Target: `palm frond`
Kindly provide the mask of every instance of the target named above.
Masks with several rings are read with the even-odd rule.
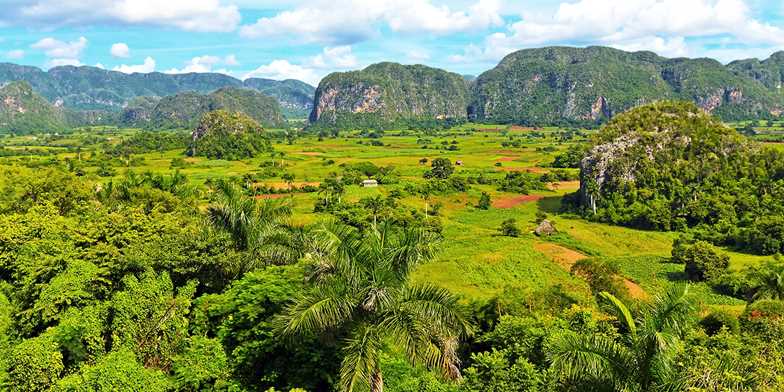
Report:
[[[624,326],[634,340],[636,338],[637,332],[635,321],[630,311],[626,305],[616,297],[607,292],[600,293],[600,297],[608,301],[610,305],[609,309],[618,320],[622,322]]]
[[[328,287],[318,287],[299,297],[285,309],[277,320],[277,328],[280,334],[290,337],[312,333],[316,333],[336,328],[351,319],[353,311],[358,305],[357,301],[351,293],[334,286]]]
[[[347,340],[343,350],[343,358],[340,373],[340,381],[341,391],[350,392],[360,389],[371,389],[371,384],[376,373],[380,373],[379,368],[379,354],[382,348],[382,340],[376,329],[370,326],[363,325],[358,328],[350,339]]]
[[[547,356],[553,370],[568,380],[579,380],[583,381],[598,380],[605,381],[613,384],[617,390],[619,386],[628,384],[635,371],[636,364],[632,353],[627,349],[610,338],[603,335],[581,336],[571,332],[567,332],[554,338],[548,345],[546,350]]]

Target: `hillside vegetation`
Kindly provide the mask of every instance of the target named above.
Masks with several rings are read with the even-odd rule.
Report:
[[[67,126],[66,116],[62,109],[54,106],[41,96],[35,93],[30,85],[26,82],[14,82],[0,88],[0,133],[6,132],[21,133],[44,132],[55,132],[64,130]]]
[[[421,65],[402,65],[394,63],[378,63],[359,71],[330,74],[322,80],[316,91],[314,107],[310,117],[311,122],[326,124],[340,128],[379,128],[388,127],[397,121],[421,119],[465,119],[469,96],[465,81],[460,75]]]
[[[616,117],[603,127],[595,138],[593,147],[581,163],[581,188],[579,197],[586,213],[597,220],[647,229],[668,230],[688,230],[699,237],[718,244],[731,245],[763,254],[784,253],[784,155],[780,150],[765,148],[747,139],[690,103],[661,102],[636,108]]]
[[[138,98],[123,110],[121,117],[125,126],[131,126],[160,129],[187,128],[195,127],[202,115],[208,112],[220,109],[235,112],[244,113],[265,127],[283,127],[285,122],[279,103],[273,98],[254,90],[239,88],[223,88],[206,95],[193,92],[187,92],[163,98],[159,100],[152,98],[147,99]]]
[[[526,49],[508,55],[495,68],[480,75],[474,83],[470,111],[471,117],[490,122],[517,122],[525,124],[588,123],[605,120],[634,106],[664,99],[692,100],[702,108],[726,120],[777,116],[781,111],[783,101],[775,88],[769,87],[741,72],[733,72],[739,65],[727,67],[712,59],[667,59],[650,52],[629,52],[603,47],[574,48],[564,47],[549,47],[537,49]],[[771,63],[769,69],[776,69]]]

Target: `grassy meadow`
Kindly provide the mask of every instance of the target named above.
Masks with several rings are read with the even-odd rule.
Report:
[[[493,185],[472,185],[467,192],[436,196],[428,200],[413,196],[404,197],[400,203],[421,210],[427,205],[439,205],[444,237],[437,260],[418,268],[413,279],[435,283],[472,300],[489,299],[511,289],[532,294],[557,286],[581,299],[591,302],[590,288],[584,280],[570,273],[570,266],[583,257],[603,257],[618,263],[632,296],[645,299],[682,279],[683,266],[667,263],[676,233],[644,231],[592,222],[560,211],[561,196],[579,189],[578,180],[550,184],[549,189],[526,195],[498,191]],[[197,186],[212,179],[260,173],[265,163],[272,161],[294,176],[292,186],[317,185],[331,173],[340,171],[340,164],[371,162],[378,166],[393,166],[403,182],[420,182],[432,159],[442,157],[463,164],[455,167],[456,174],[481,173],[491,177],[502,177],[509,171],[547,172],[556,154],[591,136],[589,130],[565,137],[565,131],[556,128],[532,129],[519,127],[470,125],[428,136],[408,131],[386,132],[382,137],[372,139],[358,133],[342,134],[338,137],[301,136],[290,143],[283,139],[274,143],[275,153],[238,161],[214,160],[198,157],[186,157],[180,149],[139,154],[116,168],[114,177],[103,177],[105,181],[122,178],[129,169],[136,172],[172,173],[174,160],[182,160],[176,168]],[[53,155],[0,157],[0,164],[11,165],[22,161],[89,158],[96,150],[90,146],[112,146],[139,130],[93,130],[52,138],[27,136],[0,138],[0,143],[6,149],[51,150]],[[293,193],[267,196],[287,199],[293,208],[292,220],[298,224],[307,224],[330,218],[329,214],[313,212],[317,193]],[[704,305],[742,309],[743,301],[714,293],[704,282],[694,285]],[[363,197],[388,193],[401,185],[389,185],[376,188],[347,187],[344,199],[355,202]],[[537,213],[547,213],[560,233],[550,237],[538,237],[533,234]],[[726,250],[731,259],[731,268],[738,269],[763,262],[767,258]],[[524,234],[516,238],[498,235],[501,222],[514,218]],[[260,179],[258,185],[285,189],[290,184],[279,177]],[[493,207],[485,211],[475,207],[482,192],[489,193]],[[95,175],[97,168],[88,166],[86,175]],[[444,147],[456,145],[455,151]],[[428,158],[427,165],[419,161]]]

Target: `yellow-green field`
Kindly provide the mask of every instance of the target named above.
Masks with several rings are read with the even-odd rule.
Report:
[[[492,185],[473,185],[468,192],[434,197],[426,202],[432,205],[442,203],[443,240],[437,261],[418,268],[415,280],[432,282],[464,295],[468,299],[488,299],[510,288],[534,295],[539,291],[557,285],[583,298],[590,298],[590,289],[584,280],[569,273],[569,266],[581,257],[605,257],[618,263],[634,295],[645,299],[677,280],[684,266],[665,263],[677,233],[649,232],[597,223],[559,212],[561,195],[576,191],[580,183],[573,181],[555,184],[550,190],[536,192],[525,200],[514,201],[521,195],[497,191]],[[464,132],[458,129],[438,136],[386,135],[380,139],[384,146],[369,146],[369,139],[352,135],[320,140],[314,136],[300,137],[292,144],[277,142],[273,147],[278,153],[273,157],[268,154],[241,161],[210,160],[203,158],[186,158],[180,150],[144,154],[129,168],[117,168],[117,177],[123,176],[126,170],[172,173],[172,159],[184,158],[186,165],[179,170],[195,184],[202,184],[211,178],[243,175],[260,171],[263,162],[273,160],[295,176],[294,185],[309,184],[316,185],[331,173],[340,171],[339,164],[369,161],[378,166],[393,166],[403,181],[419,182],[429,166],[420,164],[420,159],[446,157],[453,162],[462,161],[456,172],[503,176],[506,171],[517,170],[544,173],[556,154],[575,141],[563,142],[557,129],[534,130],[518,128],[487,127],[475,132]],[[306,224],[329,218],[327,214],[313,213],[316,193],[300,193],[285,196],[293,206],[295,223]],[[554,238],[539,238],[532,233],[535,217],[538,211],[548,213],[561,234]],[[696,284],[695,289],[707,305],[739,306],[742,301],[713,293],[705,284]],[[396,185],[373,188],[349,187],[344,197],[348,202],[379,193],[386,194]],[[767,258],[727,251],[731,258],[731,269],[759,263]],[[525,234],[516,238],[497,235],[501,222],[514,217]],[[430,139],[432,147],[457,140],[458,151],[423,149],[417,139]],[[474,207],[483,191],[489,193],[494,204],[505,206],[481,210]],[[413,208],[424,209],[425,200],[409,195],[401,202]],[[4,145],[33,144],[34,140],[27,138],[5,138]],[[266,186],[286,187],[282,178],[268,178],[261,182]],[[500,144],[510,138],[522,141],[521,147],[504,147]],[[121,132],[108,137],[114,142],[130,134]],[[1,158],[5,164],[12,164],[18,157]],[[71,152],[59,154],[59,158],[76,156]],[[64,146],[75,140],[65,139]]]

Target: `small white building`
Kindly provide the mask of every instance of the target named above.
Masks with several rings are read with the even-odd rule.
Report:
[[[374,179],[367,179],[362,182],[362,187],[376,187],[378,186],[378,182]]]

